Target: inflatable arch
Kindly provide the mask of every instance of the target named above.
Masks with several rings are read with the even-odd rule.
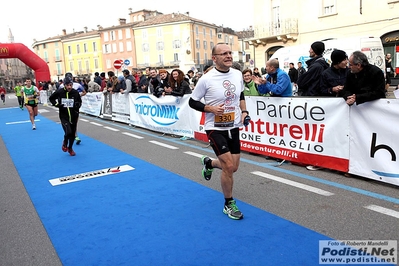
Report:
[[[26,46],[20,43],[0,43],[0,58],[17,58],[34,70],[35,75],[36,83],[46,81],[50,81],[50,73],[49,68],[46,62],[38,56]]]

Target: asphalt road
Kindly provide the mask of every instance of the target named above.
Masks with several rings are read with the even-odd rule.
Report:
[[[305,167],[286,163],[279,166],[276,161],[252,154],[243,153],[239,169],[235,174],[234,197],[247,203],[335,239],[344,240],[399,240],[399,187],[359,177],[346,177],[341,173],[328,170],[308,171]],[[137,157],[220,192],[220,170],[215,170],[210,181],[202,180],[200,158],[203,154],[214,158],[213,150],[205,143],[194,140],[183,141],[176,137],[126,125],[82,114],[79,122],[78,131],[83,134]],[[0,136],[0,243],[0,265],[57,265],[61,264],[29,198]],[[40,106],[41,115],[58,123],[58,114],[55,108]],[[16,106],[16,100],[8,99],[7,104],[1,107]],[[83,136],[81,145],[85,145]],[[221,206],[224,201],[221,194]],[[62,138],[58,136],[44,136]]]

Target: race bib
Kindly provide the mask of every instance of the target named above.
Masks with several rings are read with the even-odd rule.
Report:
[[[74,104],[74,99],[70,99],[62,98],[61,103],[65,106],[63,107],[68,107],[73,108]]]
[[[391,68],[389,67],[388,66],[386,71],[388,72],[391,72]]]
[[[217,127],[232,127],[234,126],[235,114],[234,112],[230,112],[226,113],[222,114],[224,115],[216,116],[215,114],[214,122],[214,126]]]

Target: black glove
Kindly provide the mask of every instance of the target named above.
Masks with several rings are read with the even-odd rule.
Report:
[[[251,119],[249,115],[247,115],[244,119],[243,124],[246,128],[248,126]]]
[[[63,108],[64,106],[64,104],[56,104],[56,107],[59,108]]]

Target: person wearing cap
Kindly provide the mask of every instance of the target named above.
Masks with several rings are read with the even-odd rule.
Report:
[[[328,68],[329,66],[325,59],[323,55],[325,48],[324,42],[316,41],[311,46],[309,52],[310,59],[306,61],[308,67],[308,71],[299,76],[298,81],[297,79],[298,91],[300,96],[321,96],[319,85],[320,85],[321,76],[324,70]]]
[[[342,91],[342,95],[346,101],[346,103],[350,106],[356,103],[356,105],[382,98],[385,98],[385,79],[383,71],[375,65],[370,64],[368,60],[366,55],[360,51],[355,51],[349,58],[349,64],[350,72],[347,77]]]
[[[345,51],[336,49],[331,54],[331,67],[325,70],[322,74],[320,85],[321,94],[324,96],[339,96],[339,94],[342,90],[345,83],[348,72],[350,71],[348,67],[348,57]]]
[[[73,88],[73,80],[69,77],[64,78],[64,88],[58,90],[51,95],[49,99],[53,106],[59,107],[59,116],[63,130],[64,130],[64,136],[62,144],[62,152],[68,152],[71,156],[75,156],[76,154],[73,149],[73,146],[77,129],[77,125],[79,116],[79,110],[81,106],[82,102],[81,97],[78,91]]]

